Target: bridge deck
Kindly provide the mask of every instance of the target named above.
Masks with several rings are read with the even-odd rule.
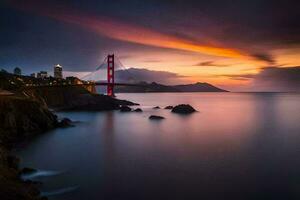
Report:
[[[28,88],[32,88],[49,87],[68,87],[85,86],[93,86],[97,85],[102,86],[106,86],[110,85],[117,86],[136,86],[141,87],[144,85],[140,84],[123,83],[109,83],[93,82],[95,83],[90,83],[74,84],[61,84],[45,85],[29,85],[24,87]]]

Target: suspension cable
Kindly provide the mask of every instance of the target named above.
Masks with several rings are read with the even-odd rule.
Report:
[[[103,67],[103,65],[104,67],[107,61],[107,57],[105,57],[100,65],[93,71],[86,75],[81,78],[81,79],[85,79],[90,76],[94,74],[96,72],[102,69]]]
[[[122,63],[118,57],[116,55],[116,61],[119,63],[122,70],[123,71],[129,75],[129,80],[134,80],[132,81],[137,82],[139,81],[134,78],[135,76],[129,71],[130,70],[126,68]]]

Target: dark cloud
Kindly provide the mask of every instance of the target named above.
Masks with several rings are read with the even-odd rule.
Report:
[[[141,81],[152,82],[156,82],[160,83],[169,84],[176,83],[179,79],[185,77],[179,75],[175,73],[164,71],[158,71],[145,69],[135,68],[130,68],[126,70],[119,70],[115,72],[116,80],[122,82],[137,82]]]
[[[272,67],[264,68],[257,74],[232,75],[225,75],[232,79],[237,80],[251,80],[252,82],[250,90],[255,91],[268,91],[291,92],[300,92],[300,66],[296,66],[294,67],[286,67],[282,68],[278,67]]]
[[[268,55],[272,50],[280,48],[287,48],[300,45],[300,14],[299,10],[300,6],[300,1],[288,0],[286,1],[282,0],[274,1],[270,0],[232,1],[226,1],[212,0],[208,1],[176,0],[161,0],[171,7],[176,14],[174,21],[181,26],[180,31],[190,36],[190,38],[194,37],[196,41],[207,41],[211,39],[215,44],[233,47],[239,49],[241,49],[250,54],[258,54],[257,58],[269,62],[274,60],[265,55],[261,56],[261,51]],[[172,26],[170,22],[167,26]],[[179,31],[178,28],[173,27]]]
[[[295,66],[297,67],[292,67],[280,68],[276,67],[264,68],[259,74],[254,77],[254,85],[259,88],[271,91],[299,91],[300,93],[300,66]]]
[[[205,68],[205,66],[220,67],[227,67],[231,65],[221,64],[219,64],[214,61],[203,61],[205,62],[200,62],[194,65],[195,66],[204,66]]]
[[[264,61],[269,63],[270,65],[274,65],[276,63],[275,59],[272,55],[268,54],[258,53],[254,53],[256,54],[251,55],[258,60]]]

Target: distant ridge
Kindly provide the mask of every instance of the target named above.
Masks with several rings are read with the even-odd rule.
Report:
[[[144,82],[140,82],[140,85],[144,86],[143,87],[135,86],[118,86],[115,88],[115,92],[120,93],[136,93],[157,92],[229,92],[227,91],[219,88],[212,85],[208,83],[202,83],[198,82],[194,84],[187,84],[170,86],[161,84],[155,82],[149,83]]]
[[[202,83],[198,82],[194,84],[178,85],[173,86],[180,91],[183,92],[228,92],[228,91],[221,89],[212,85],[208,83]]]

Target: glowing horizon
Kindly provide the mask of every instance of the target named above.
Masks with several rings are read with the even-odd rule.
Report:
[[[184,29],[184,27],[177,27],[173,30],[169,31],[163,30],[158,26],[148,26],[135,21],[112,16],[94,14],[94,12],[87,12],[83,9],[77,9],[65,4],[56,5],[48,1],[42,3],[35,0],[30,0],[26,2],[22,2],[14,0],[8,2],[11,7],[37,16],[44,16],[43,20],[48,18],[60,22],[82,29],[87,35],[91,33],[98,36],[103,41],[110,39],[126,47],[106,47],[104,52],[113,52],[123,58],[122,61],[127,67],[142,68],[151,70],[172,72],[178,74],[177,81],[181,83],[206,82],[229,89],[238,90],[243,90],[252,84],[251,76],[259,75],[265,67],[273,67],[284,68],[296,66],[300,66],[299,56],[300,52],[299,48],[296,46],[287,47],[287,43],[280,46],[270,47],[269,44],[261,45],[257,45],[256,38],[251,42],[244,43],[243,35],[234,33],[241,31],[238,29],[230,29],[235,24],[227,23],[211,23],[209,18],[204,18],[202,22],[203,25],[198,28],[196,23],[188,29]],[[103,52],[92,52],[99,55],[89,62],[96,67],[102,60],[97,57],[104,56]],[[85,71],[82,65],[81,70],[69,68],[66,70],[75,72],[77,71]],[[192,34],[184,34],[187,32]],[[231,31],[231,34],[226,32]],[[70,66],[73,64],[66,64]]]

